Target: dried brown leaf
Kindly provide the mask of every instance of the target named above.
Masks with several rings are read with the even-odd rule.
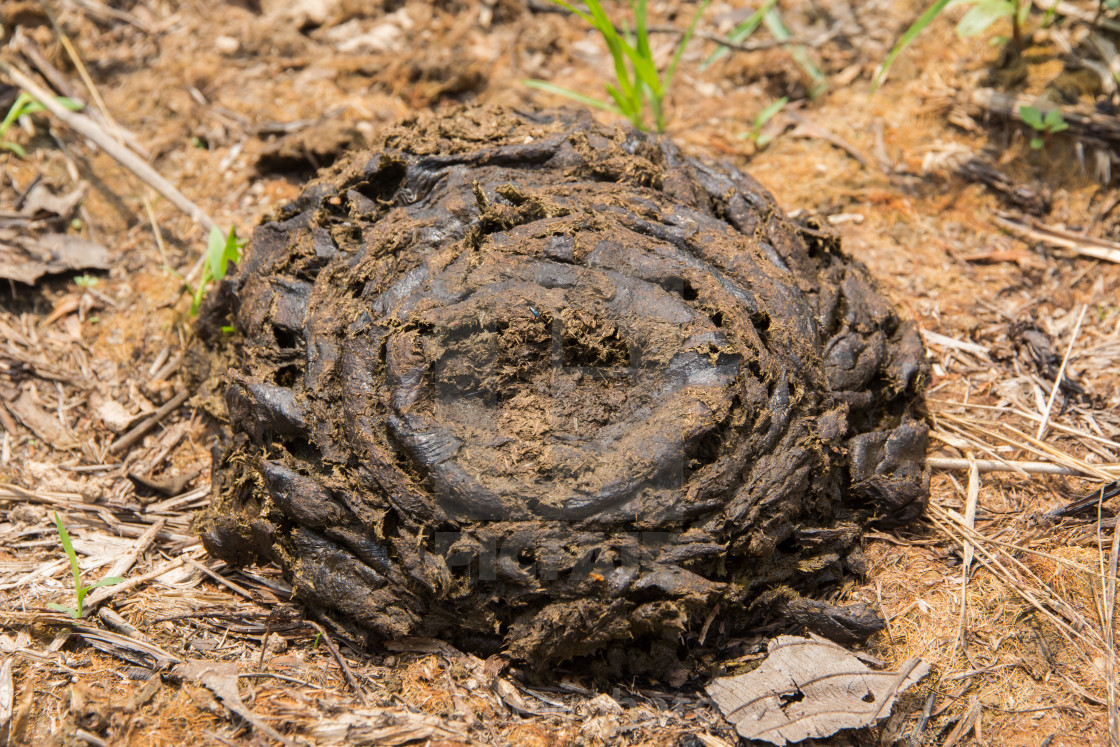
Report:
[[[107,270],[111,266],[109,254],[103,245],[89,240],[67,234],[49,234],[36,240],[25,237],[17,237],[7,241],[0,235],[0,278],[33,284],[44,275],[79,269],[94,269]]]
[[[842,729],[865,727],[888,715],[898,694],[923,678],[929,671],[929,666],[917,659],[906,662],[898,672],[875,671],[859,660],[854,653],[822,639],[781,636],[770,642],[768,656],[756,670],[746,674],[714,680],[706,690],[743,738],[762,740],[779,745],[828,736]]]

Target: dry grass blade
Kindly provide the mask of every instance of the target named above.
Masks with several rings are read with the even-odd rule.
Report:
[[[1105,663],[1105,669],[1108,699],[1109,735],[1112,747],[1120,747],[1120,708],[1117,701],[1115,632],[1116,576],[1120,554],[1120,522],[1113,529],[1112,543],[1108,556],[1108,574],[1104,573],[1105,556],[1098,528],[1098,538],[1102,576],[1104,608],[1103,623],[1104,635],[1108,653]],[[1098,515],[1098,527],[1100,522]]]
[[[1045,434],[1054,402],[1065,374],[1066,367],[1080,331],[1083,320],[1088,309],[1088,305],[1083,305],[1075,325],[1064,357],[1054,382],[1036,437],[1041,440]]]
[[[960,611],[958,634],[958,642],[963,652],[965,650],[967,638],[967,616],[969,575],[975,551],[974,545],[970,542],[965,534],[963,548],[964,552],[961,573],[961,588]],[[971,454],[967,454],[970,465],[963,524],[971,531],[975,532],[975,523],[980,483],[979,470]]]

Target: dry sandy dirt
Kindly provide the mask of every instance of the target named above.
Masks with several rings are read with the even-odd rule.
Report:
[[[874,71],[922,3],[779,3],[786,24],[828,81],[820,95],[789,49],[765,41],[700,70],[714,43],[698,38],[687,50],[670,99],[668,133],[688,154],[742,167],[769,189],[784,209],[818,215],[924,333],[933,373],[927,395],[934,471],[929,516],[906,529],[870,533],[867,576],[835,590],[835,601],[871,604],[888,623],[864,648],[890,666],[920,655],[933,670],[877,729],[835,737],[835,744],[1096,745],[1120,739],[1114,682],[1115,518],[1107,501],[1060,520],[1045,514],[1116,481],[1120,459],[1120,212],[1109,163],[1117,142],[1115,85],[1117,26],[1090,1],[1063,5],[1052,27],[1036,7],[1019,57],[987,39],[1010,31],[1003,21],[979,39],[959,40],[951,27],[964,10],[949,11],[898,58],[885,85],[870,96]],[[592,669],[558,667],[544,686],[498,657],[481,660],[434,639],[404,639],[361,650],[343,632],[297,605],[276,567],[230,568],[204,554],[190,522],[207,502],[214,423],[187,398],[182,363],[193,325],[181,276],[193,277],[207,233],[105,153],[63,125],[41,115],[6,135],[27,149],[26,159],[0,150],[0,247],[57,233],[90,239],[108,251],[103,268],[64,270],[27,283],[5,280],[0,291],[0,736],[13,744],[312,744],[727,745],[739,740],[702,691],[711,675],[753,667],[775,627],[744,637],[723,636],[717,606],[705,631],[719,647],[683,640],[693,663],[652,678],[607,682]],[[513,0],[234,2],[5,2],[0,6],[1,58],[89,104],[89,113],[223,226],[249,227],[297,194],[303,180],[400,117],[472,102],[522,108],[566,103],[521,84],[536,77],[599,96],[608,64],[601,42],[577,20],[544,3]],[[47,603],[73,604],[73,588],[51,512],[68,525],[88,581],[114,570],[129,582],[91,597],[99,611],[74,627]],[[1029,129],[1008,115],[1005,98],[1061,104],[1072,129],[1031,148]],[[750,10],[715,1],[699,28],[724,34]],[[760,148],[750,136],[757,112],[784,95],[791,101],[763,130],[772,140]],[[695,5],[651,2],[654,24],[682,26]],[[985,471],[1011,460],[1063,471]],[[655,34],[655,51],[667,61],[676,36]],[[0,90],[5,112],[15,91]]]

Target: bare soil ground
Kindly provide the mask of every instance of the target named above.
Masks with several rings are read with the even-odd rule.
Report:
[[[1096,2],[1073,3],[1048,30],[1036,9],[1024,53],[1016,58],[981,40],[961,41],[943,18],[898,59],[885,86],[869,97],[873,72],[923,3],[827,1],[782,9],[787,23],[829,80],[828,90],[810,101],[811,83],[783,47],[736,52],[701,72],[710,41],[690,46],[672,95],[669,134],[692,155],[733,162],[767,186],[785,209],[818,213],[924,331],[935,371],[928,393],[936,462],[929,516],[917,526],[868,539],[868,579],[837,590],[837,600],[871,603],[889,623],[868,649],[890,666],[920,655],[934,670],[875,732],[843,735],[847,743],[1094,745],[1117,740],[1114,617],[1117,524],[1107,502],[1060,521],[1044,515],[1117,479],[1120,456],[1120,265],[1115,263],[1120,215],[1110,170],[1116,127],[1105,84],[1117,53],[1090,38]],[[582,670],[557,670],[554,687],[535,687],[499,659],[481,661],[434,640],[398,640],[360,651],[294,603],[275,568],[229,569],[207,557],[191,531],[192,513],[208,501],[211,422],[182,400],[181,362],[193,323],[180,278],[196,266],[207,234],[103,152],[58,123],[37,116],[34,132],[12,130],[29,157],[0,152],[0,244],[61,231],[107,247],[108,267],[75,284],[76,269],[0,288],[0,732],[13,744],[238,744],[243,743],[724,745],[738,738],[705,697],[697,670],[605,685]],[[575,19],[520,0],[361,3],[67,2],[10,1],[0,6],[4,58],[89,102],[91,113],[222,225],[247,228],[297,193],[301,180],[402,115],[468,102],[523,107],[565,103],[521,85],[530,76],[598,95],[608,64],[601,43]],[[50,512],[57,511],[70,529],[88,581],[112,570],[130,581],[97,600],[101,611],[74,627],[46,603],[73,604],[73,587]],[[1029,131],[1000,109],[1001,94],[1063,104],[1072,129],[1032,150]],[[736,673],[759,659],[768,630],[729,643],[720,666]],[[782,95],[792,101],[768,126],[775,139],[760,150],[746,135],[758,111]],[[969,459],[1052,464],[1069,475],[968,470]],[[720,33],[742,17],[737,4],[713,3],[701,27]],[[653,2],[655,23],[683,25],[693,8]],[[51,205],[36,183],[61,196],[82,190],[79,206]],[[1117,32],[1097,24],[1100,39],[1115,45]],[[664,58],[676,37],[656,37]]]

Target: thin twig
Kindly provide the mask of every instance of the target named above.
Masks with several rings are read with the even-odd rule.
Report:
[[[185,559],[189,565],[202,572],[217,583],[254,602],[260,602],[259,598],[255,596],[252,592],[225,578],[218,574],[207,566],[192,559]]]
[[[360,697],[364,695],[348,664],[342,656],[339,650],[330,635],[322,625],[312,619],[309,623],[317,630],[325,644],[341,668],[344,678],[347,683]]]
[[[1103,547],[1100,541],[1100,506],[1098,502],[1098,541],[1102,554],[1101,560],[1102,582],[1104,586],[1104,613],[1102,621],[1104,628],[1104,636],[1108,656],[1105,661],[1107,690],[1110,743],[1112,747],[1120,747],[1120,708],[1118,708],[1115,677],[1116,663],[1114,620],[1116,597],[1116,575],[1120,550],[1120,524],[1114,527],[1109,557],[1109,575],[1106,580],[1103,576],[1104,568]]]
[[[969,574],[976,548],[966,535],[962,535],[963,547],[963,555],[961,585],[961,602],[958,629],[958,636],[961,653],[967,657],[966,645],[967,637],[967,611]],[[974,458],[969,452],[967,458],[970,465],[965,507],[964,524],[970,531],[975,532],[975,522],[978,500],[980,474]]]
[[[1099,472],[1076,469],[1071,467],[1049,463],[1041,462],[1010,461],[1004,462],[992,460],[975,460],[978,469],[981,473],[998,472],[1013,472],[1020,471],[1032,474],[1044,474],[1101,478]],[[927,464],[933,469],[938,469],[958,471],[967,471],[970,466],[968,459],[944,457],[928,457]],[[1113,466],[1111,470],[1120,473],[1120,468]],[[1096,465],[1100,471],[1101,466]],[[1103,469],[1110,468],[1106,465]]]
[[[131,172],[162,195],[207,231],[216,226],[212,218],[138,156],[115,140],[90,118],[77,112],[72,112],[59,103],[54,97],[18,68],[0,60],[0,72],[10,78],[14,83],[33,97],[57,118],[72,129],[91,140]]]
[[[109,577],[121,577],[130,570],[141,555],[147,550],[166,523],[166,518],[159,518],[144,533],[124,555],[117,560],[105,575]]]

